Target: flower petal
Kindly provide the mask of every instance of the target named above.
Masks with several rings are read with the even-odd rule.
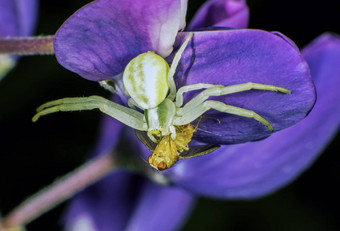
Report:
[[[122,134],[122,130],[125,126],[125,125],[113,118],[105,114],[100,128],[100,134],[98,137],[98,139],[96,147],[93,152],[95,157],[99,155],[104,154],[115,147],[119,141],[120,137]]]
[[[148,182],[145,186],[140,196],[138,203],[130,220],[126,230],[136,231],[141,230],[155,230],[170,231],[179,229],[188,214],[191,210],[192,205],[194,201],[192,195],[183,189],[174,187],[166,187],[154,184],[155,183]]]
[[[245,0],[209,0],[199,9],[195,16],[191,21],[188,27],[188,29],[200,28],[204,28],[213,26],[217,26],[239,28],[244,28],[248,27],[249,11]]]
[[[82,230],[86,231],[109,230],[121,230],[125,227],[130,214],[133,208],[134,198],[138,195],[136,187],[133,187],[141,180],[125,171],[118,170],[111,173],[97,183],[87,188],[74,197],[65,216],[64,221],[67,230],[75,231]],[[100,130],[101,132],[98,138],[97,146],[94,150],[92,156],[98,156],[106,154],[111,150],[115,150],[119,143],[120,138],[123,134],[125,125],[109,116],[104,115]],[[119,104],[120,100],[115,96],[111,99]]]
[[[192,196],[186,191],[182,189],[157,185],[142,178],[124,171],[115,171],[94,185],[89,187],[77,195],[69,207],[64,219],[66,230],[73,231],[83,230],[86,231],[92,231],[149,230],[156,230],[161,227],[162,230],[175,230],[181,226],[186,216],[191,210],[191,206],[194,200]]]
[[[278,86],[292,90],[292,95],[269,91],[254,90],[211,98],[234,106],[251,110],[268,120],[276,131],[289,127],[304,118],[315,102],[315,89],[310,77],[309,68],[296,47],[280,36],[264,31],[242,29],[244,30],[231,30],[200,32],[195,32],[187,48],[181,58],[175,79],[178,87],[199,83],[221,84],[227,86],[251,82]],[[206,115],[219,120],[203,118],[199,126],[199,131],[195,134],[194,138],[202,142],[223,144],[238,143],[262,139],[272,134],[264,125],[253,119],[210,110]],[[186,99],[191,99],[197,91],[184,94]],[[176,45],[181,45],[185,32],[177,40]],[[172,60],[172,54],[167,60]]]
[[[99,182],[89,187],[77,195],[73,200],[69,207],[64,219],[66,230],[73,231],[83,230],[88,231],[116,231],[124,230],[128,222],[130,215],[133,210],[138,197],[139,190],[143,187],[143,179],[137,177],[125,171],[114,171]]]
[[[303,54],[310,66],[313,79],[317,88],[318,99],[314,108],[306,118],[294,126],[279,132],[262,141],[244,144],[225,146],[209,155],[180,162],[173,168],[172,179],[182,186],[198,193],[212,196],[228,198],[255,198],[272,192],[294,180],[301,172],[309,166],[328,144],[338,129],[340,124],[340,68],[338,64],[340,57],[340,37],[332,34],[324,34],[303,50]]]
[[[35,25],[37,12],[38,4],[37,0],[15,0],[17,1],[9,0],[2,0],[0,3],[0,36],[4,37],[7,36],[26,36],[31,34]]]
[[[74,231],[82,230],[87,231],[136,230],[153,230],[153,227],[163,227],[162,230],[173,230],[181,225],[193,202],[193,198],[188,192],[178,188],[160,186],[150,182],[143,177],[135,175],[129,172],[118,169],[113,172],[100,181],[81,192],[73,199],[65,216],[64,221],[67,230]],[[104,154],[111,150],[115,150],[114,153],[120,155],[125,155],[128,153],[119,153],[120,144],[124,145],[129,144],[132,153],[137,153],[145,148],[135,136],[133,129],[127,127],[118,121],[108,116],[105,116],[101,127],[101,133],[96,147],[93,153],[96,156]],[[114,102],[121,103],[116,96],[112,98]],[[162,216],[167,211],[167,217]],[[164,218],[159,220],[159,215]],[[158,201],[162,203],[154,203]]]
[[[163,56],[169,55],[172,50],[177,32],[185,26],[186,4],[187,0],[152,0],[148,1],[140,0],[97,0],[83,7],[67,20],[58,31],[55,38],[55,52],[57,59],[61,65],[70,70],[77,73],[83,77],[90,80],[98,81],[110,78],[122,72],[129,61],[139,54],[148,51],[155,51]]]

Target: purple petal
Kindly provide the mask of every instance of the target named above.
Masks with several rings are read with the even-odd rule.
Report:
[[[245,0],[209,0],[200,8],[191,21],[188,27],[189,29],[200,28],[204,28],[214,26],[228,27],[239,28],[244,28],[248,27],[249,11]]]
[[[139,191],[143,184],[144,180],[131,174],[126,171],[116,170],[108,175],[97,183],[87,188],[74,197],[70,205],[64,218],[64,222],[67,230],[102,231],[123,230],[126,225],[135,205]],[[112,149],[116,155],[117,147],[120,141],[120,137],[124,136],[124,131],[126,126],[111,117],[105,115],[101,125],[101,131],[96,148],[95,148],[92,156],[97,156],[105,154]],[[117,97],[113,97],[113,101],[118,102]]]
[[[96,147],[93,152],[95,157],[96,156],[101,155],[107,153],[108,151],[113,149],[117,144],[122,134],[122,131],[125,127],[126,126],[117,120],[107,115],[103,115],[103,120],[100,127],[100,134],[99,134]],[[116,102],[118,101],[116,100],[112,100]]]
[[[37,0],[2,0],[0,3],[0,36],[13,36],[11,37],[18,36],[25,36],[29,35],[33,32],[33,28],[35,27],[37,12],[38,4]]]
[[[138,193],[143,186],[143,180],[127,172],[121,171],[114,171],[99,182],[89,187],[77,195],[73,200],[65,216],[64,220],[67,230],[74,231],[82,230],[87,231],[116,231],[124,230],[138,198]]]
[[[296,47],[281,36],[259,30],[245,30],[232,30],[201,32],[196,32],[182,56],[177,71],[176,82],[178,87],[199,83],[221,84],[227,86],[250,82],[279,86],[291,90],[293,94],[285,94],[277,92],[254,90],[211,98],[235,106],[254,111],[270,122],[275,132],[293,125],[304,118],[315,102],[315,93],[308,66]],[[262,139],[272,134],[264,125],[253,119],[228,114],[211,110],[205,115],[218,119],[221,123],[213,119],[203,119],[199,126],[199,131],[195,134],[194,138],[202,142],[223,144],[238,143]],[[185,33],[181,34],[176,42],[177,46],[182,43]],[[186,93],[184,98],[191,99],[196,92]],[[172,61],[172,55],[167,59]]]
[[[84,190],[74,197],[64,218],[64,222],[68,230],[82,230],[86,231],[99,230],[122,230],[126,225],[129,215],[133,209],[135,197],[137,196],[136,189],[133,185],[139,180],[128,172],[120,171],[115,171],[107,176],[102,180]],[[115,150],[123,133],[124,125],[110,116],[104,115],[100,130],[101,132],[98,138],[97,145],[93,152],[93,156],[97,156],[105,154],[111,150]],[[119,103],[118,97],[113,97],[113,101]]]
[[[173,169],[172,179],[183,187],[201,194],[212,196],[228,198],[255,198],[272,192],[294,180],[301,172],[309,166],[328,144],[338,129],[340,124],[340,67],[337,63],[340,59],[340,37],[332,34],[324,34],[303,50],[303,54],[310,66],[312,75],[317,89],[318,99],[314,108],[304,120],[294,126],[279,132],[262,141],[252,143],[226,146],[219,149],[212,154],[179,162]]]
[[[148,182],[145,186],[140,196],[140,198],[128,225],[127,230],[135,231],[140,230],[160,230],[165,231],[178,230],[181,226],[186,217],[191,210],[194,201],[192,195],[183,189],[172,187],[166,187],[154,184],[155,183]]]
[[[58,31],[55,38],[55,53],[59,63],[68,69],[90,80],[98,81],[110,78],[122,72],[129,61],[139,54],[148,51],[155,51],[163,56],[169,55],[172,50],[177,32],[185,26],[186,4],[187,0],[152,0],[148,1],[142,0],[98,0],[83,7],[67,20]]]
[[[179,188],[166,187],[154,184],[148,181],[144,178],[122,170],[116,170],[107,176],[102,180],[81,192],[73,199],[65,216],[64,220],[67,230],[76,231],[80,230],[89,231],[136,230],[152,230],[156,227],[163,227],[162,230],[173,230],[181,225],[187,215],[190,211],[193,200],[192,196],[186,191]],[[144,149],[145,145],[140,150],[140,143],[134,133],[133,129],[128,128],[116,120],[108,116],[105,116],[102,124],[97,146],[94,151],[94,156],[105,154],[110,150],[115,150],[114,153],[118,154],[117,146],[122,142],[131,144],[132,152],[137,153]],[[113,101],[119,103],[118,97],[113,97]],[[167,217],[162,216],[166,211]]]
[[[74,231],[81,230],[87,231],[136,230],[152,230],[157,227],[163,227],[162,230],[173,230],[181,225],[187,215],[191,210],[191,206],[193,202],[192,196],[186,191],[179,188],[165,187],[146,181],[144,177],[134,175],[126,171],[116,170],[94,185],[89,187],[77,195],[73,200],[65,216],[64,222],[68,230]],[[103,124],[103,129],[101,134],[101,138],[95,153],[97,155],[107,151],[109,147],[114,149],[118,142],[124,139],[130,144],[137,142],[137,138],[132,137],[133,129],[127,129],[116,131],[118,122],[109,117],[106,117]],[[167,217],[162,216],[166,211]],[[137,143],[133,147],[138,148]],[[159,216],[163,217],[161,220]]]
[[[76,231],[80,230],[89,231],[152,230],[157,230],[158,227],[162,230],[174,230],[180,227],[185,219],[187,214],[191,211],[191,206],[193,202],[193,197],[185,190],[178,188],[166,187],[154,184],[142,178],[124,171],[115,171],[96,184],[89,187],[78,195],[72,202],[65,216],[64,221],[67,230],[72,231]]]

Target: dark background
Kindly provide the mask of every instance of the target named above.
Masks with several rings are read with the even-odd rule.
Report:
[[[19,65],[0,84],[0,143],[1,147],[0,162],[0,210],[4,215],[25,198],[50,183],[56,178],[67,173],[84,162],[87,155],[95,143],[101,114],[94,111],[79,113],[59,113],[33,124],[31,120],[37,106],[47,101],[64,97],[98,95],[106,96],[110,95],[99,87],[97,83],[87,81],[60,66],[53,56],[33,56],[21,58]],[[293,183],[271,195],[255,201],[224,201],[212,199],[199,199],[195,209],[182,230],[229,230],[233,231],[244,230],[340,230],[339,202],[340,168],[339,136],[337,136],[316,162]],[[301,48],[323,32],[328,31],[340,33],[340,0],[313,1],[307,0],[248,0],[251,14],[250,27],[268,30],[280,31],[295,41],[297,45]],[[41,2],[37,35],[53,35],[65,19],[88,1],[76,0],[50,0]],[[28,225],[28,230],[61,230],[60,218],[66,203],[65,203]],[[188,22],[203,1],[189,0],[188,13]]]

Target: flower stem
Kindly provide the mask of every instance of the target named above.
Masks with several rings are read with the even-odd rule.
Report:
[[[7,216],[0,221],[0,230],[7,230],[14,227],[21,227],[63,202],[79,191],[92,184],[110,172],[115,166],[112,153],[108,153],[90,161],[77,169],[58,180],[54,183],[24,201]]]
[[[40,36],[36,37],[16,37],[0,38],[0,54],[21,55],[41,55],[54,54],[53,44],[54,38],[54,36]]]

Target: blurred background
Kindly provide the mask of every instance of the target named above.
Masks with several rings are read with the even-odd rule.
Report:
[[[0,83],[0,203],[1,213],[5,214],[27,197],[83,163],[96,141],[101,114],[95,110],[81,113],[58,113],[36,123],[30,122],[37,106],[47,101],[65,97],[100,95],[108,98],[109,94],[95,83],[84,79],[60,66],[53,56],[22,57],[17,67]],[[324,152],[311,167],[290,185],[267,197],[253,201],[228,201],[205,198],[200,198],[183,230],[187,231],[222,230],[250,230],[340,230],[339,200],[340,168],[339,135],[337,135]],[[289,37],[301,48],[325,31],[332,31],[340,34],[340,0],[313,1],[305,0],[248,0],[250,11],[250,28],[280,31]],[[36,31],[37,35],[53,35],[60,25],[74,12],[89,1],[79,0],[50,0],[40,2],[39,22]],[[67,203],[63,203],[55,209],[28,225],[28,230],[61,230],[60,219]],[[189,0],[188,21],[204,1],[200,0]]]

